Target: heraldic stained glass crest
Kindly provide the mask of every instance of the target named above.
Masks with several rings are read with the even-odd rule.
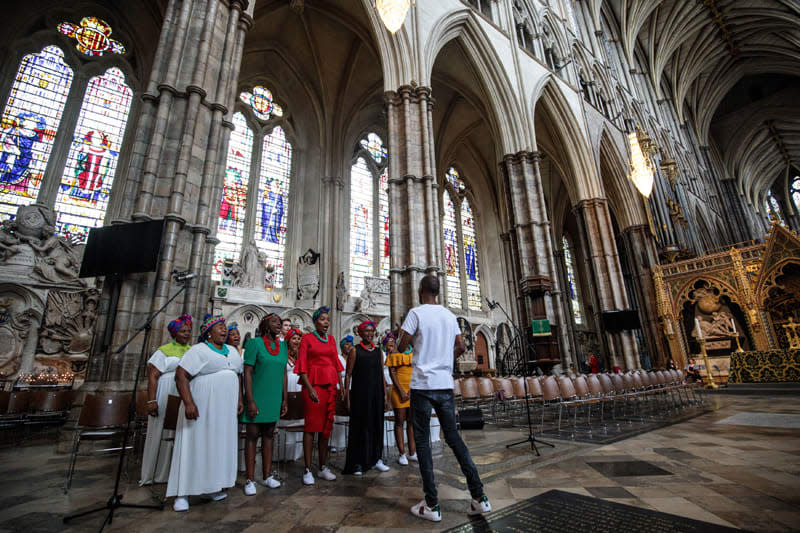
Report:
[[[374,256],[373,251],[373,176],[363,157],[359,157],[351,169],[350,226],[350,277],[349,289],[351,295],[356,296],[363,290],[365,277],[373,275]]]
[[[64,61],[63,51],[55,46],[47,46],[40,53],[23,56],[0,121],[0,220],[13,217],[18,206],[31,204],[36,198],[61,119],[69,90],[73,80],[73,71]]]
[[[478,265],[476,237],[474,215],[470,204],[467,198],[463,198],[461,205],[461,217],[464,255],[465,263],[468,306],[471,310],[481,310],[481,301],[480,282]]]
[[[256,117],[262,120],[268,120],[273,117],[283,117],[283,110],[274,100],[271,91],[261,86],[255,86],[251,92],[242,92],[239,97],[241,101],[251,107]]]
[[[446,275],[447,299],[448,305],[452,307],[462,307],[460,268],[455,206],[452,200],[450,192],[446,190],[443,195],[444,203],[444,215],[442,227],[443,228],[444,246],[445,271]]]
[[[111,190],[133,95],[131,88],[126,84],[123,71],[113,66],[102,75],[91,78],[88,83],[56,200],[57,232],[75,243],[85,242],[89,229],[102,226]]]
[[[381,138],[376,133],[369,133],[366,138],[361,140],[360,143],[370,154],[374,158],[377,163],[381,163],[384,159],[388,157],[388,152]]]
[[[272,286],[282,287],[283,277],[288,213],[292,148],[282,128],[276,126],[271,133],[264,137],[259,179],[258,200],[258,210],[255,221],[255,240],[257,247],[267,255],[267,276],[271,278]]]
[[[108,51],[115,54],[125,54],[125,46],[120,42],[111,38],[112,30],[110,26],[104,21],[96,17],[89,16],[82,19],[79,24],[75,24],[68,22],[62,22],[57,27],[58,31],[65,35],[74,38],[77,42],[76,47],[78,51],[88,56],[101,56]]]
[[[243,240],[246,203],[254,138],[253,132],[248,126],[242,113],[238,112],[233,115],[234,130],[230,136],[222,196],[220,205],[217,237],[220,241],[215,250],[212,278],[216,280],[221,280],[222,267],[225,260],[238,261]]]

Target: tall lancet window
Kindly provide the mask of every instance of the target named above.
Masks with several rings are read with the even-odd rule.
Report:
[[[284,283],[293,147],[287,135],[288,126],[284,108],[277,103],[270,90],[262,86],[256,86],[239,94],[238,111],[233,115],[234,130],[230,136],[223,192],[221,198],[218,227],[219,244],[216,249],[213,277],[220,280],[224,260],[239,261],[242,248],[249,242],[254,242],[262,256],[266,270],[265,287],[282,287]]]
[[[580,302],[578,297],[577,284],[573,262],[572,253],[569,242],[565,236],[562,236],[562,248],[568,286],[568,295],[570,303],[570,307],[575,324],[582,324],[582,315]]]
[[[358,296],[363,289],[367,277],[389,277],[389,226],[388,187],[388,152],[380,137],[372,132],[358,142],[354,155],[354,162],[351,167],[350,184],[350,212],[349,227],[350,249],[349,276],[349,291],[351,296]]]
[[[442,221],[446,299],[448,306],[478,311],[482,309],[479,262],[479,252],[475,217],[466,186],[458,171],[452,167],[446,172],[442,195]]]
[[[784,219],[781,211],[779,203],[777,199],[774,195],[771,190],[767,190],[767,195],[764,202],[765,211],[766,215],[770,218],[775,217],[780,223],[784,223]]]
[[[46,166],[55,143],[56,136],[73,79],[73,71],[64,61],[64,52],[56,46],[47,46],[41,52],[24,56],[21,61],[2,115],[0,126],[0,220],[13,217],[18,206],[34,203],[41,186]]]

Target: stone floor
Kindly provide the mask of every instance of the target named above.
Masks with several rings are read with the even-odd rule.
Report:
[[[709,396],[714,412],[607,445],[553,439],[555,449],[543,447],[541,457],[534,456],[524,444],[507,450],[504,445],[525,436],[520,431],[491,429],[464,433],[483,478],[488,496],[496,510],[554,488],[754,531],[785,531],[800,530],[800,405],[796,396],[759,397],[718,395]],[[185,533],[196,531],[309,531],[440,530],[464,523],[468,497],[462,475],[449,450],[439,450],[435,461],[444,520],[438,525],[413,518],[407,509],[422,497],[420,478],[415,466],[401,467],[395,464],[389,473],[370,472],[362,478],[341,475],[335,483],[318,480],[316,486],[301,486],[299,465],[289,465],[283,487],[272,491],[260,486],[256,497],[244,497],[240,484],[229,490],[229,499],[217,503],[194,500],[188,513],[173,513],[170,500],[164,511],[120,510],[108,531],[178,531]],[[96,531],[103,519],[103,512],[75,521],[68,530],[61,524],[61,517],[103,501],[110,493],[115,462],[109,458],[80,458],[70,494],[62,493],[67,456],[55,453],[55,446],[51,444],[0,449],[0,479],[4,480],[0,500],[0,532]],[[157,502],[166,487],[144,488],[125,480],[123,501],[140,503]],[[332,464],[340,466],[344,458],[342,453],[333,456]]]

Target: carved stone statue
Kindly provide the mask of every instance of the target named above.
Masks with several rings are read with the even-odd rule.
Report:
[[[251,240],[242,251],[240,262],[242,273],[241,277],[234,286],[263,289],[265,285],[266,275],[266,254],[258,250],[254,240]]]
[[[12,233],[10,221],[4,221],[0,227],[0,262],[5,262],[7,259],[21,251],[20,240],[17,236]]]
[[[39,343],[38,351],[49,356],[57,354],[63,354],[71,359],[85,359],[91,347],[97,315],[97,309],[99,301],[99,292],[94,289],[74,292],[64,291],[50,291],[48,297]]]
[[[463,339],[466,345],[466,351],[456,360],[456,366],[459,372],[463,373],[470,372],[477,367],[477,360],[474,351],[474,344],[472,336],[472,328],[468,321],[462,317],[458,317],[458,321],[461,331]]]
[[[22,360],[22,352],[30,331],[31,323],[35,315],[31,309],[19,309],[21,302],[17,302],[12,298],[7,296],[0,298],[0,374],[7,376],[12,375],[19,371]]]
[[[343,311],[344,307],[347,297],[347,286],[345,281],[344,272],[340,272],[337,277],[336,288],[336,309],[339,311]]]
[[[381,311],[380,306],[389,306],[390,296],[390,289],[389,280],[382,278],[366,277],[364,280],[364,286],[356,303],[356,310],[362,312],[372,312]]]
[[[320,287],[320,269],[319,260],[320,254],[310,249],[304,255],[299,257],[298,261],[297,278],[298,285],[297,292],[297,301],[312,301],[317,297]]]

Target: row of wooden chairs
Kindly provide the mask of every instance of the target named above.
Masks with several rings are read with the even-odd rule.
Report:
[[[33,428],[50,425],[55,427],[63,423],[72,404],[74,396],[74,391],[61,389],[59,390],[11,391],[0,391],[0,429],[12,435],[12,441],[18,441],[17,432],[22,429],[28,434]]]

